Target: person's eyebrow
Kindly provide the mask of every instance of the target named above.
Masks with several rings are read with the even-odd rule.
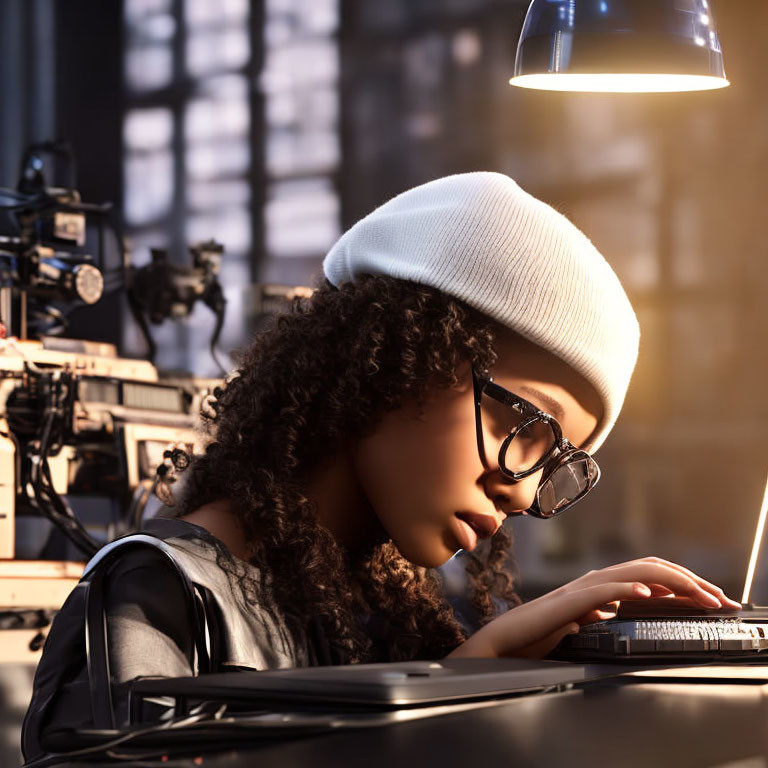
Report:
[[[554,416],[558,421],[562,421],[565,415],[563,407],[557,400],[536,388],[525,385],[521,385],[516,388],[520,393],[531,395],[539,400],[545,406],[544,410]]]

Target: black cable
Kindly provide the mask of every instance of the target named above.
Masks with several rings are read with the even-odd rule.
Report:
[[[147,355],[149,362],[154,364],[157,348],[146,320],[144,313],[144,308],[133,288],[133,277],[130,272],[127,272],[128,279],[127,286],[127,296],[129,307],[142,335],[147,343],[148,351]]]
[[[223,376],[227,376],[227,370],[222,363],[217,355],[216,346],[224,321],[224,313],[217,313],[217,324],[210,342],[210,352],[213,359]]]
[[[38,454],[31,457],[31,477],[34,497],[38,510],[53,523],[81,550],[87,555],[93,556],[102,546],[89,535],[72,510],[54,489],[48,462],[48,454],[53,425],[58,409],[54,406],[49,406],[39,444]]]
[[[26,501],[52,523],[86,555],[91,556],[101,548],[101,544],[90,536],[69,505],[55,490],[48,459],[49,455],[58,453],[63,446],[65,435],[64,421],[74,393],[72,385],[72,374],[58,372],[54,374],[42,371],[29,361],[25,361],[25,376],[31,375],[48,379],[50,383],[43,419],[42,430],[39,430],[38,410],[29,405],[30,399],[23,400],[21,405],[15,405],[8,435],[14,442],[16,458],[15,476],[21,486],[14,491],[20,491]],[[20,428],[24,434],[32,435],[39,432],[40,436],[38,443],[27,444],[26,452],[30,462],[29,483],[22,480],[21,445],[14,432]],[[31,499],[27,489],[29,484],[33,490]]]
[[[139,482],[133,494],[125,519],[133,521],[134,530],[140,530],[143,522],[143,515],[150,498],[155,491],[159,478],[158,474],[153,481],[143,480]]]
[[[59,495],[51,487],[40,487],[34,489],[34,506],[42,515],[48,519],[60,530],[82,551],[89,557],[96,553],[101,545],[89,536],[79,521],[75,517],[71,517],[63,510],[63,503]]]
[[[32,195],[24,194],[10,188],[0,188],[0,208],[5,210],[32,209],[43,208],[50,203],[50,198],[44,194],[38,194]]]
[[[47,305],[36,309],[28,311],[29,322],[30,326],[34,326],[36,332],[40,335],[54,336],[65,332],[68,326],[68,320],[62,311],[50,305]],[[48,328],[42,325],[46,320],[49,324]]]
[[[227,376],[227,370],[221,362],[217,354],[216,347],[223,328],[225,317],[227,301],[220,283],[215,279],[206,290],[204,298],[204,303],[215,313],[216,321],[210,342],[210,352],[214,361],[219,368],[223,376]]]
[[[50,470],[46,460],[43,470],[49,483],[43,487],[43,492],[54,509],[59,520],[76,536],[78,545],[86,554],[93,555],[102,545],[92,538],[87,532],[75,515],[73,510],[55,489],[50,474]]]
[[[222,716],[226,710],[226,705],[221,705],[215,713],[203,712],[199,714],[186,716],[122,734],[102,744],[71,751],[51,754],[25,763],[22,768],[44,768],[75,757],[103,754],[109,755],[109,751],[114,747],[132,740],[140,736],[188,726],[206,720],[215,720]],[[163,754],[166,750],[160,749],[153,751],[152,755]],[[115,755],[119,760],[121,756]],[[133,756],[127,756],[130,760]]]

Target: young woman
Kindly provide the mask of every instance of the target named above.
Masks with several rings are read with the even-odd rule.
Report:
[[[125,691],[139,675],[188,675],[211,669],[254,668],[467,656],[543,656],[582,623],[611,615],[620,601],[662,597],[703,607],[738,606],[717,587],[679,565],[650,557],[594,571],[540,598],[521,605],[507,564],[511,542],[503,521],[519,514],[553,517],[584,498],[600,474],[591,454],[602,444],[619,414],[637,355],[639,333],[635,315],[615,274],[587,238],[558,212],[524,192],[508,177],[494,173],[471,173],[439,179],[401,194],[353,226],[327,255],[315,292],[259,334],[239,359],[235,374],[207,411],[208,443],[184,474],[184,491],[174,518],[150,519],[142,536],[125,539],[102,550],[83,577],[98,582],[106,631],[105,663],[86,663],[83,605],[74,593],[55,620],[38,673],[23,736],[27,759],[65,742],[66,727],[105,721],[94,676],[101,667],[109,679],[107,705],[114,724],[126,720]],[[475,614],[471,632],[445,599],[435,569],[463,549],[466,553]],[[204,596],[213,639],[201,645],[199,615],[188,599],[186,579]],[[66,672],[52,663],[66,654]]]

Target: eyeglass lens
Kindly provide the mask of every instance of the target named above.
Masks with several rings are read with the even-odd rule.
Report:
[[[599,470],[595,461],[590,457],[581,453],[579,458],[568,460],[558,466],[538,488],[537,497],[539,508],[543,515],[552,516],[566,506],[572,503],[586,493],[599,479]]]
[[[504,460],[505,468],[511,472],[523,472],[536,466],[555,444],[555,435],[552,428],[548,422],[523,416],[511,406],[483,393],[481,404],[482,420],[493,435],[506,436],[516,429],[518,430],[512,440],[508,442]]]

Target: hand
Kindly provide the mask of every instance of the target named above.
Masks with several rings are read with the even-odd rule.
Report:
[[[664,599],[664,605],[710,609],[742,607],[739,603],[728,598],[721,589],[679,565],[656,557],[648,557],[593,571],[541,597],[509,610],[482,628],[451,653],[448,657],[516,657],[541,658],[554,648],[565,635],[578,631],[581,624],[612,617],[622,600]]]

